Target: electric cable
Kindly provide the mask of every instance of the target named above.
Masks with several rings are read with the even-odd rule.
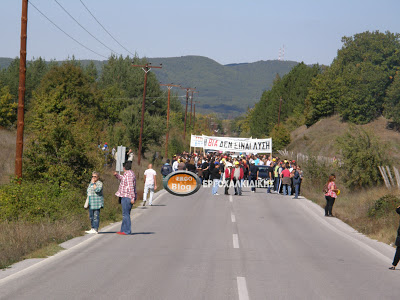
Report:
[[[77,24],[91,36],[95,39],[105,47],[115,54],[120,54],[109,47],[97,38],[91,33],[82,25],[62,6],[57,0],[53,0],[62,8],[62,10],[70,16]]]
[[[71,39],[84,48],[101,57],[108,59],[108,57],[101,54],[89,48],[74,38],[66,32],[56,24],[41,11],[32,3],[32,1],[27,2],[33,7],[44,17],[52,24],[58,29]]]
[[[134,57],[136,55],[131,52],[125,47],[115,38],[113,36],[98,20],[89,9],[83,2],[84,1],[80,0],[81,3],[89,13],[94,19],[103,29],[113,40],[125,50],[129,53]]]

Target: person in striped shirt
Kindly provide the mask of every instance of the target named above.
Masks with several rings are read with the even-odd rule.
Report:
[[[134,173],[132,169],[132,161],[126,161],[123,165],[124,174],[121,175],[114,171],[114,175],[120,182],[119,188],[115,195],[121,198],[122,212],[123,217],[121,227],[121,231],[116,233],[122,235],[127,235],[131,234],[131,221],[130,214],[132,206],[135,202],[137,197],[136,188],[136,178]]]

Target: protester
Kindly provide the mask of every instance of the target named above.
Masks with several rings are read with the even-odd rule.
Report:
[[[274,177],[273,176],[273,163],[268,164],[270,165],[266,165],[267,176],[266,181],[267,179],[267,193],[271,193],[271,188],[273,184],[272,182]]]
[[[103,183],[99,179],[99,173],[93,171],[91,181],[87,189],[87,196],[89,200],[89,216],[91,224],[91,230],[85,232],[89,234],[97,234],[99,226],[100,218],[100,209],[104,207],[103,187]]]
[[[332,213],[332,209],[336,198],[337,198],[337,194],[338,190],[336,184],[335,185],[336,176],[333,174],[331,174],[324,188],[325,194],[325,196],[327,203],[325,207],[325,216],[328,217],[333,217]]]
[[[396,247],[396,250],[392,265],[389,269],[394,271],[400,259],[400,224],[397,230],[397,235],[395,243]],[[400,207],[399,205],[396,209],[396,211],[400,216]]]
[[[121,197],[122,213],[123,217],[121,227],[121,231],[116,233],[122,235],[127,235],[131,234],[131,223],[130,214],[132,206],[135,202],[136,198],[136,178],[134,173],[132,169],[132,161],[128,161],[123,164],[124,175],[121,175],[114,171],[114,175],[120,182],[119,188],[116,194],[117,197]]]
[[[286,164],[282,166],[283,169],[280,176],[281,176],[282,184],[283,195],[290,195],[291,193],[291,185],[290,172],[286,165]]]
[[[182,171],[186,170],[186,162],[184,158],[181,158],[179,163],[178,166],[178,171]]]
[[[249,177],[251,189],[251,192],[256,192],[256,187],[258,180],[259,173],[259,169],[258,166],[255,165],[255,161],[254,160],[250,162]]]
[[[210,173],[211,177],[211,179],[213,182],[212,191],[212,195],[220,195],[216,192],[218,191],[218,187],[221,176],[221,172],[219,168],[220,166],[219,162],[215,162],[214,165],[214,167]]]
[[[237,161],[235,161],[235,167],[233,171],[233,179],[235,191],[235,195],[242,195],[242,181],[244,176],[244,172],[242,168],[240,167],[240,163]]]
[[[293,183],[295,191],[295,195],[294,199],[298,199],[299,193],[299,189],[301,181],[300,173],[298,171],[296,165],[295,166],[294,164],[292,173],[293,175]]]
[[[170,160],[168,159],[167,159],[165,164],[161,167],[161,173],[164,179],[167,175],[168,175],[173,172],[172,167],[170,164]]]
[[[205,159],[202,164],[203,174],[203,178],[204,180],[208,180],[209,178],[209,163],[207,159]]]
[[[146,206],[147,194],[150,190],[149,206],[152,206],[153,197],[154,193],[154,190],[157,189],[156,172],[156,171],[152,169],[152,164],[149,164],[147,170],[145,170],[144,175],[144,187],[143,202],[143,206]]]
[[[196,173],[196,168],[194,159],[192,159],[194,158],[190,159],[186,165],[187,172],[188,171],[189,171],[193,173]]]
[[[175,158],[177,159],[173,162],[172,167],[172,168],[174,172],[178,171],[179,158]]]
[[[233,173],[234,175],[232,168],[232,164],[229,162],[226,163],[225,174],[225,193],[223,194],[228,195],[229,195],[229,188],[230,184],[233,179]]]

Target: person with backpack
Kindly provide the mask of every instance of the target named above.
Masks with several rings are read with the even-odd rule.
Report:
[[[336,178],[335,174],[331,174],[329,177],[328,181],[325,185],[324,188],[325,198],[327,202],[326,206],[325,207],[325,216],[328,217],[333,217],[332,212],[332,210],[335,200],[337,197],[339,191],[335,183]]]
[[[171,160],[167,159],[165,164],[161,167],[161,173],[164,179],[168,174],[172,173],[173,169],[172,171],[172,166],[170,165],[170,161]]]

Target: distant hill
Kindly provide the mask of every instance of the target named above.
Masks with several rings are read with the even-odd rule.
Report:
[[[200,93],[194,97],[202,103],[199,104],[201,111],[211,112],[215,112],[224,116],[222,117],[234,117],[246,111],[248,107],[252,107],[260,98],[263,91],[270,89],[277,73],[281,76],[285,75],[298,63],[291,61],[260,61],[252,63],[246,63],[222,65],[211,59],[199,56],[183,56],[185,57],[161,58],[149,58],[149,61],[155,65],[162,63],[163,69],[153,69],[160,82],[180,84],[184,87],[196,87]]]
[[[152,69],[161,83],[170,83],[179,84],[185,87],[196,87],[200,94],[195,94],[195,99],[201,101],[196,107],[197,111],[208,113],[214,112],[225,118],[230,118],[235,117],[245,112],[248,107],[252,107],[260,98],[263,91],[270,89],[277,73],[282,77],[289,72],[299,62],[289,61],[281,61],[275,60],[222,65],[215,61],[206,57],[198,56],[185,56],[181,57],[161,58],[147,58],[154,65],[162,63],[163,69]],[[11,58],[0,58],[0,69],[8,66],[12,60]],[[94,61],[96,67],[100,70],[105,61]],[[82,65],[86,65],[90,61],[81,61]],[[180,95],[185,94],[181,90]]]

